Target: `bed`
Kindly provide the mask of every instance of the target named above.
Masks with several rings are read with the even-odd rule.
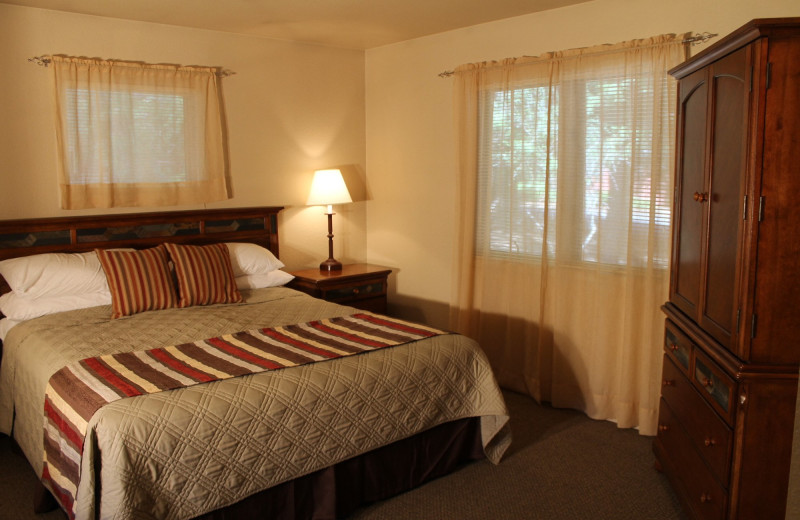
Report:
[[[62,508],[75,518],[341,518],[370,501],[384,499],[451,471],[466,462],[484,457],[497,464],[511,441],[506,408],[485,356],[472,339],[436,330],[423,339],[403,341],[396,345],[278,369],[261,371],[110,401],[92,414],[86,424],[74,502]],[[45,455],[54,451],[45,416],[45,392],[52,392],[56,375],[81,360],[154,351],[230,337],[242,331],[260,331],[264,334],[321,323],[339,324],[346,320],[378,320],[379,325],[405,327],[403,323],[313,298],[285,287],[278,255],[277,207],[0,221],[0,260],[63,252],[95,254],[107,262],[106,255],[140,255],[170,243],[171,252],[227,245],[241,302],[204,304],[202,297],[183,306],[135,312],[113,319],[120,302],[55,311],[30,319],[4,320],[0,375],[0,432],[12,436],[38,475],[43,475]],[[269,273],[244,272],[247,261],[235,258],[234,250],[245,250],[245,243],[273,252]],[[171,256],[171,280],[185,293],[179,256]],[[14,294],[6,281],[0,278],[0,293]],[[46,509],[48,494],[42,487],[39,509]],[[271,275],[269,283],[251,282],[266,273]]]

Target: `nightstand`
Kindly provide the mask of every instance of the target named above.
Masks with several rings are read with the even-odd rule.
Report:
[[[351,306],[364,310],[385,314],[387,307],[387,279],[392,270],[385,267],[368,264],[345,264],[341,271],[322,271],[316,268],[290,272],[295,277],[287,286],[324,300]]]

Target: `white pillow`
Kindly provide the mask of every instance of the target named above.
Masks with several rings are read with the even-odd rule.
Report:
[[[256,244],[248,243],[226,243],[231,259],[231,264],[235,278],[236,277],[248,275],[265,274],[284,267],[284,264],[278,259],[267,249]]]
[[[2,318],[0,321],[0,341],[4,341],[7,334],[10,329],[21,322],[17,320],[11,320],[7,318]]]
[[[0,312],[11,320],[19,321],[32,319],[44,315],[72,310],[111,304],[111,296],[108,291],[104,293],[89,293],[38,298],[30,298],[11,293],[0,296]]]
[[[255,289],[269,287],[282,286],[292,280],[295,276],[280,270],[274,270],[268,273],[240,276],[235,278],[238,289]]]
[[[0,274],[17,295],[33,298],[63,296],[90,293],[109,293],[106,277],[98,258],[94,252],[78,253],[79,254],[59,253],[40,254],[0,261]]]

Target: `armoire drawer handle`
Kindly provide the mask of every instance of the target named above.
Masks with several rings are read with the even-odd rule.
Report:
[[[675,381],[673,380],[666,379],[664,380],[663,381],[663,386],[673,386],[675,385]]]
[[[669,426],[664,424],[659,424],[658,427],[658,431],[661,432],[665,432],[670,430]]]
[[[712,447],[716,445],[716,441],[714,438],[710,437],[709,437],[704,440],[704,445],[707,447]]]
[[[708,503],[712,501],[712,497],[710,494],[706,493],[702,493],[700,497],[700,502],[703,503]]]
[[[706,202],[708,199],[708,194],[706,193],[695,192],[693,196],[694,200],[701,203]]]
[[[359,295],[360,290],[358,288],[354,288],[353,290],[353,294],[357,295],[358,293]]]

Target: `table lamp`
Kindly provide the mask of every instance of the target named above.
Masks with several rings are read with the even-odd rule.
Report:
[[[332,204],[350,203],[352,200],[339,169],[316,170],[313,179],[310,194],[307,201],[307,205],[327,205],[328,227],[328,240],[329,258],[320,264],[320,271],[337,271],[342,269],[342,264],[333,258],[333,242],[332,219],[333,213],[332,208]]]

